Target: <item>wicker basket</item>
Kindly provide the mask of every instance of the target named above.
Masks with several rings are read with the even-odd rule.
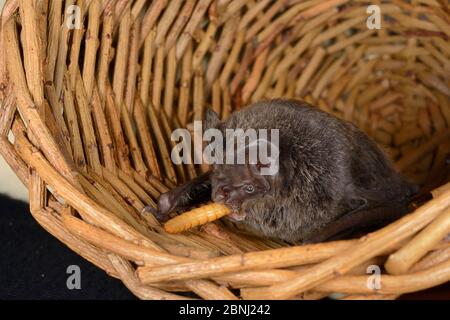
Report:
[[[368,2],[341,0],[274,1],[216,0],[134,0],[8,0],[2,15],[0,73],[1,77],[0,152],[29,190],[31,214],[44,228],[73,250],[112,276],[119,278],[137,297],[151,299],[182,299],[189,291],[204,299],[318,299],[334,292],[344,293],[344,299],[393,299],[404,293],[435,286],[450,280],[450,245],[444,238],[450,231],[450,188],[446,158],[450,150],[450,8],[447,0],[373,1],[381,11],[381,29],[368,29]],[[170,134],[174,128],[188,126],[195,119],[201,119],[206,108],[210,106],[224,117],[250,102],[274,97],[301,98],[337,116],[355,123],[385,147],[398,169],[432,193],[432,199],[425,201],[411,214],[360,239],[301,246],[288,246],[235,233],[217,223],[178,235],[167,235],[153,217],[142,213],[144,206],[154,204],[159,194],[193,177],[206,168],[190,165],[174,166],[170,160]],[[382,273],[380,286],[367,285],[373,276],[373,266],[380,266]]]

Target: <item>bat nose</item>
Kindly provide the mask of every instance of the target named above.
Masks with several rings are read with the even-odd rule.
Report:
[[[224,202],[228,199],[230,191],[229,187],[226,186],[222,186],[218,188],[217,189],[214,194],[213,200],[217,202],[223,201]]]

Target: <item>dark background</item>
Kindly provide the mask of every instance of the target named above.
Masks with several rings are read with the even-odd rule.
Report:
[[[38,225],[29,212],[28,204],[0,195],[0,300],[11,299],[136,299],[119,280],[109,276],[104,272],[76,254]],[[67,278],[71,275],[66,273],[69,265],[79,265],[81,272],[81,290],[69,290],[66,285]]]
[[[0,195],[0,300],[13,299],[136,299],[119,280],[109,276],[103,271],[99,269],[73,252],[38,225],[29,212],[28,204]],[[450,283],[427,291],[402,296],[402,299],[450,299]],[[69,290],[66,285],[67,278],[71,275],[66,273],[69,265],[78,265],[81,270],[81,290]]]

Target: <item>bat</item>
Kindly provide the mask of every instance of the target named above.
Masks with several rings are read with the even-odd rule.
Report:
[[[392,165],[379,147],[363,132],[351,123],[340,119],[300,101],[290,100],[269,100],[255,103],[235,112],[226,121],[220,121],[218,115],[211,110],[206,112],[205,127],[217,129],[225,135],[226,129],[277,129],[279,133],[279,156],[277,173],[268,175],[260,172],[268,163],[214,163],[210,171],[160,196],[156,216],[161,221],[166,221],[171,213],[208,200],[228,206],[232,212],[224,217],[253,234],[268,238],[281,240],[292,243],[311,243],[345,238],[366,228],[382,226],[397,219],[409,211],[408,204],[419,189],[417,185],[410,183],[399,173],[394,170]],[[224,157],[229,151],[224,143]]]

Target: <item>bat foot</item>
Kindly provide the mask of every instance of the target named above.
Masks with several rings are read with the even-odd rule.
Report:
[[[158,211],[162,214],[166,214],[170,213],[173,208],[174,204],[174,200],[170,193],[165,193],[161,195],[160,196],[158,200]]]
[[[147,206],[143,208],[143,213],[149,213],[153,215],[159,222],[163,223],[167,221],[169,217],[168,218],[168,214],[167,214],[160,212],[160,210],[155,208],[151,206]]]

